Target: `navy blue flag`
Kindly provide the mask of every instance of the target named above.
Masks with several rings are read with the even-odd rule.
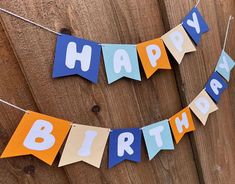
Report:
[[[109,139],[109,168],[113,167],[119,163],[125,160],[128,160],[136,162],[140,162],[141,158],[141,130],[138,128],[131,128],[127,129],[116,129],[111,131]]]
[[[79,75],[90,81],[94,83],[97,83],[98,79],[99,65],[100,64],[101,46],[97,43],[72,36],[63,34],[63,35],[57,37],[57,43],[56,47],[54,64],[53,73],[53,78],[61,77],[65,76],[74,75]]]
[[[206,89],[205,89],[206,91],[217,104],[219,100],[221,95],[222,94],[224,90],[228,88],[228,84],[225,81],[221,75],[216,72],[214,72],[209,79],[206,85]]]
[[[188,14],[184,19],[183,22],[183,26],[187,32],[196,44],[198,45],[200,41],[202,34],[208,31],[209,29],[207,24],[200,13],[196,7],[194,7]]]

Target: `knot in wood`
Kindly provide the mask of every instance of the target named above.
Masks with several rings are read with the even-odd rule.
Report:
[[[60,31],[60,33],[70,35],[72,34],[71,30],[68,28],[61,28]]]
[[[35,167],[32,165],[27,165],[29,166],[25,166],[23,169],[23,170],[26,174],[30,174],[31,175],[35,173]]]
[[[92,108],[92,112],[97,113],[101,112],[100,111],[100,106],[98,105],[94,105]]]

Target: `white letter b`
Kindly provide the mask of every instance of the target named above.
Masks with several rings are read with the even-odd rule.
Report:
[[[53,146],[55,142],[55,138],[51,133],[53,129],[53,127],[51,123],[47,121],[43,120],[36,120],[25,139],[23,145],[27,148],[31,150],[35,150],[40,151],[49,149]],[[35,139],[39,139],[38,138],[42,140],[40,142]]]

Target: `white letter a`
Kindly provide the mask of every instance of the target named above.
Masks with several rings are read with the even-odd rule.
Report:
[[[126,72],[130,73],[132,72],[132,68],[129,56],[126,50],[122,49],[119,49],[115,51],[113,60],[114,72],[116,73],[120,73],[122,68],[123,67],[124,67]]]

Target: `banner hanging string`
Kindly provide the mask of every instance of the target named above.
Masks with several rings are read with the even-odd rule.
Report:
[[[38,23],[32,21],[28,19],[14,13],[10,11],[0,7],[0,11],[4,12],[5,13],[13,16],[18,18],[31,24],[39,27],[50,32],[61,36],[62,34],[53,30],[42,25]],[[196,7],[197,7],[201,0],[198,0],[195,6]]]
[[[62,34],[46,27],[42,25],[32,21],[28,19],[18,15],[5,9],[1,8],[0,7],[0,11],[1,11],[8,14],[18,18],[27,22],[31,24],[39,27],[50,32],[61,36]]]
[[[0,102],[10,106],[11,107],[12,107],[26,113],[30,113],[28,111],[20,107],[10,103],[4,100],[3,101],[0,97]],[[77,124],[73,124],[71,121],[71,125],[75,125]],[[143,128],[140,128],[141,131]],[[111,132],[112,132],[111,128],[110,131]]]
[[[224,42],[223,50],[224,50],[226,45],[228,34],[231,21],[235,18],[234,17],[230,15],[228,21],[226,32]],[[0,97],[0,102],[10,106],[23,112],[28,113],[28,111],[22,108],[8,102],[4,100],[3,101]],[[12,16],[12,14],[17,17],[19,17],[24,20],[26,20],[26,21],[31,23],[31,21],[21,17],[10,12],[9,14],[11,14]],[[56,34],[61,35],[61,34],[47,28],[44,28],[47,30],[51,32]],[[33,22],[34,25],[39,25],[39,27],[43,28],[45,27]],[[8,11],[1,8],[0,9],[0,10],[8,13]],[[110,131],[112,131],[111,128]],[[141,127],[140,130],[142,129]],[[200,3],[200,0],[199,1]]]
[[[201,0],[198,0],[195,6],[196,8],[198,6]]]
[[[28,111],[22,108],[8,102],[1,99],[0,98],[0,102],[10,106],[14,108],[24,112],[27,113],[28,113]]]
[[[224,51],[226,46],[228,34],[231,22],[234,18],[234,17],[230,15],[228,20],[226,32],[224,42],[223,49]]]
[[[18,15],[5,9],[1,8],[0,7],[0,11],[1,11],[8,14],[18,18],[31,24],[39,27],[50,32],[58,35],[62,35],[61,33],[57,32],[46,27],[40,24],[34,22],[28,19]],[[229,16],[226,32],[224,42],[223,50],[224,50],[226,45],[229,29],[231,21],[235,18],[234,17],[230,15],[230,18]],[[28,111],[24,109],[10,103],[1,99],[0,98],[0,102],[10,106],[14,108],[24,112],[27,113],[28,113]],[[200,2],[200,0],[198,0],[195,6],[196,8]]]

